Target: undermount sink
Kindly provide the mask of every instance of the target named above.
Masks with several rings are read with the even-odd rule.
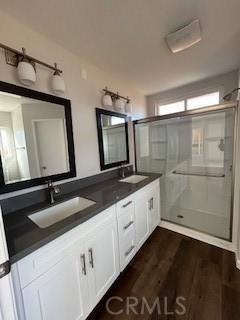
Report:
[[[130,176],[126,178],[120,180],[118,181],[123,182],[135,184],[140,182],[148,178],[148,176],[137,175],[133,175],[131,176]]]
[[[93,201],[85,198],[80,197],[76,197],[74,198],[66,201],[55,205],[41,211],[35,213],[28,216],[38,227],[42,228],[46,228],[68,217],[89,207],[97,203]]]

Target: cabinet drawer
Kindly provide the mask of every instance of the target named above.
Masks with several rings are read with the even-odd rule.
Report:
[[[118,217],[118,229],[120,241],[123,241],[130,231],[131,232],[133,228],[135,231],[135,215],[134,210],[129,210],[125,212]]]
[[[136,229],[132,228],[121,242],[120,243],[120,259],[121,271],[122,271],[133,257],[135,255],[136,251],[135,231],[135,230]]]
[[[134,196],[132,195],[122,200],[117,203],[117,215],[120,216],[123,214],[126,214],[128,212],[134,212]]]

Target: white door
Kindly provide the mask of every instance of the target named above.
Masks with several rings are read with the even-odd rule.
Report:
[[[78,256],[75,252],[66,257],[47,272],[34,281],[22,290],[26,317],[26,320],[81,320],[85,319],[88,311],[88,294],[87,275],[84,268],[84,261],[81,261],[80,252]]]
[[[119,274],[119,256],[117,238],[117,227],[115,221],[100,226],[102,227],[97,228],[89,235],[87,243],[86,248],[88,255],[88,271],[89,287],[91,304],[91,308],[94,308],[97,303],[103,296],[118,276]]]
[[[38,120],[34,121],[35,140],[36,148],[36,156],[38,160],[39,166],[39,171],[42,176],[46,176],[69,171],[68,170],[68,156],[66,142],[65,133],[65,129],[63,119],[49,119],[45,120]]]
[[[147,238],[149,233],[148,209],[148,208],[150,204],[149,199],[149,193],[145,191],[147,190],[142,189],[144,190],[140,190],[136,193],[135,200],[135,209],[136,229],[136,239],[138,248],[140,248]]]

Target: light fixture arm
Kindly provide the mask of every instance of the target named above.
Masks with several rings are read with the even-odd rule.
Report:
[[[0,48],[3,48],[5,51],[5,55],[7,52],[11,52],[11,53],[16,55],[17,57],[16,61],[19,61],[19,58],[24,58],[28,59],[28,60],[36,63],[37,64],[41,65],[50,69],[56,71],[60,73],[64,72],[63,71],[57,68],[55,65],[53,66],[49,64],[35,58],[27,54],[26,55],[26,50],[24,47],[22,52],[5,45],[1,43],[0,44]],[[17,66],[17,62],[16,64],[12,64],[16,66]]]
[[[126,97],[119,95],[118,91],[117,93],[116,93],[109,90],[108,89],[106,86],[103,90],[105,93],[106,94],[110,95],[113,100],[115,100],[119,98],[126,100],[129,104],[130,101],[130,98],[128,97]]]

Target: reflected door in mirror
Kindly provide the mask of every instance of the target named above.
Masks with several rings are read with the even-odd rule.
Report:
[[[49,176],[61,172],[65,172],[69,170],[66,149],[64,123],[62,118],[57,119],[35,120],[33,124],[35,139],[35,148],[38,170],[40,176]]]

